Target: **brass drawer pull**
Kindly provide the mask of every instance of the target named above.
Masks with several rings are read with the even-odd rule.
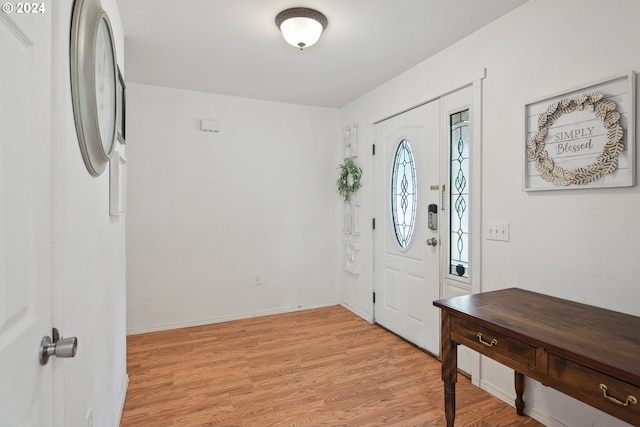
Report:
[[[638,403],[637,402],[637,398],[630,394],[624,402],[608,394],[608,387],[604,384],[601,383],[599,386],[602,391],[603,389],[603,393],[604,397],[615,403],[626,407],[630,404],[628,403],[634,404]]]
[[[482,339],[483,336],[481,332],[480,331],[477,335],[480,343],[481,343],[489,347],[491,347],[495,345],[497,345],[498,342],[497,339],[492,339],[491,342],[488,342]]]

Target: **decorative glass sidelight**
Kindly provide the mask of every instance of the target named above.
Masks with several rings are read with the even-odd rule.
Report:
[[[400,247],[404,249],[408,248],[414,233],[416,218],[417,196],[417,185],[415,164],[413,151],[408,140],[403,139],[399,144],[396,150],[392,169],[391,186],[391,201],[392,219],[396,238]]]
[[[469,109],[450,115],[450,177],[449,194],[450,230],[449,273],[456,276],[469,278],[469,255],[470,251],[469,238],[469,180],[470,163],[469,148],[470,142]]]

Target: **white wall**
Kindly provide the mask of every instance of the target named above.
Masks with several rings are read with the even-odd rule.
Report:
[[[537,99],[632,70],[640,73],[639,28],[640,4],[637,0],[532,0],[525,5],[343,108],[341,114],[342,124],[360,123],[367,131],[370,139],[372,121],[400,111],[469,82],[485,66],[488,74],[483,83],[483,133],[482,210],[473,213],[482,216],[483,221],[506,221],[510,223],[510,243],[482,240],[482,288],[486,291],[515,286],[639,316],[636,263],[640,224],[637,220],[640,204],[640,187],[527,193],[522,190],[524,127],[524,105]],[[535,416],[552,426],[616,426],[625,424],[568,397],[528,380],[525,401]],[[363,273],[359,278],[342,274],[342,301],[356,311],[371,317],[371,258],[371,236],[366,233],[362,236],[361,265]],[[482,386],[512,403],[514,397],[512,371],[484,358],[481,365]],[[361,156],[365,189],[362,195],[363,218],[370,217],[371,171],[371,158]]]
[[[262,101],[163,88],[131,83],[128,87],[127,159],[129,167],[128,181],[127,278],[127,330],[131,333],[193,325],[340,303],[339,246],[337,237],[339,198],[335,190],[340,151],[336,144],[339,134],[339,110]],[[200,132],[200,119],[220,120],[220,134]],[[255,273],[260,275],[261,285],[254,285]]]
[[[94,427],[117,427],[127,383],[126,368],[125,285],[125,218],[111,218],[108,211],[109,189],[109,169],[99,177],[92,177],[86,169],[79,148],[72,111],[70,91],[69,42],[72,0],[57,0],[46,13],[54,13],[53,21],[52,108],[53,112],[52,159],[53,249],[52,258],[53,322],[63,336],[78,336],[78,351],[75,359],[54,359],[55,402],[58,426],[87,426],[85,416],[92,407]],[[109,15],[115,37],[119,65],[124,66],[124,38],[116,0],[100,0]]]

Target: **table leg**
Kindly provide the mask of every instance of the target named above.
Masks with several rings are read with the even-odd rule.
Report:
[[[457,380],[457,343],[451,340],[450,314],[442,310],[441,329],[441,351],[442,377],[444,384],[444,407],[447,427],[453,427],[455,416],[455,384]]]
[[[523,398],[525,379],[524,374],[519,373],[515,372],[514,380],[515,384],[516,398],[515,403],[517,414],[521,416],[525,414],[523,412],[525,405]]]
[[[455,383],[449,383],[445,382],[444,387],[445,403],[445,407],[446,427],[454,427],[455,413]]]

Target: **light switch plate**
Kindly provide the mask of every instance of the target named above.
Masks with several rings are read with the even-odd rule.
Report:
[[[507,243],[510,239],[509,224],[508,222],[488,222],[487,236],[487,240],[506,241]]]

